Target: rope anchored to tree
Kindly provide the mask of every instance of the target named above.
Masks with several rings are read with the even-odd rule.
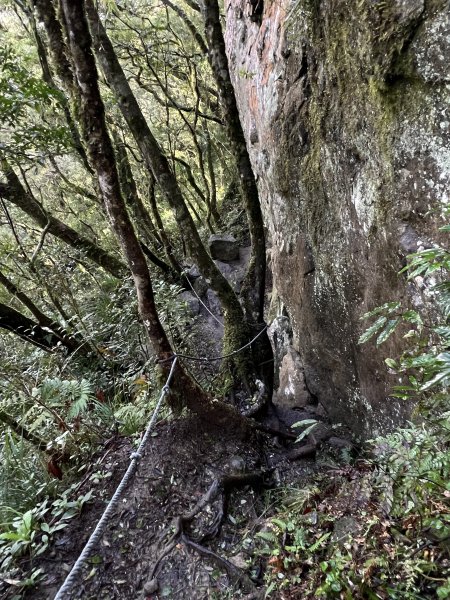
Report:
[[[121,497],[127,486],[137,470],[139,461],[143,456],[144,451],[165,396],[168,394],[178,358],[179,357],[175,356],[165,385],[161,388],[161,393],[150,421],[139,446],[137,450],[130,455],[130,464],[115,492],[79,557],[75,563],[67,577],[57,593],[54,600],[65,600],[70,597],[70,592],[77,581],[87,560],[103,535],[111,518],[119,503]]]
[[[265,325],[258,333],[254,338],[244,345],[236,350],[224,355],[209,358],[207,357],[197,357],[183,354],[179,353],[174,353],[170,358],[157,360],[157,363],[162,363],[171,361],[175,358],[188,360],[192,361],[203,362],[210,362],[219,361],[236,355],[250,346],[268,329],[269,325]]]
[[[137,450],[130,455],[130,464],[117,488],[84,548],[61,587],[54,598],[54,600],[65,600],[70,598],[69,594],[81,574],[83,567],[103,535],[114,512],[118,506],[121,497],[130,481],[137,470],[139,461],[143,456],[144,451],[164,399],[170,390],[170,386],[178,359],[184,359],[204,362],[221,360],[235,355],[249,347],[265,332],[268,326],[266,325],[252,340],[238,349],[228,354],[217,357],[208,358],[194,357],[176,353],[169,358],[157,361],[160,363],[173,361],[166,383],[161,389],[161,393],[150,421],[139,446]]]

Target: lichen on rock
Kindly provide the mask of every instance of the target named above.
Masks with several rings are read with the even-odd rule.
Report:
[[[438,242],[441,208],[448,200],[450,174],[449,1],[445,0],[396,0],[392,2],[345,2],[341,0],[306,0],[265,2],[260,22],[252,22],[241,10],[238,0],[226,0],[227,49],[249,152],[258,182],[265,220],[270,236],[274,286],[291,319],[294,349],[299,353],[308,389],[319,399],[333,419],[348,425],[362,437],[394,426],[406,416],[408,408],[389,396],[392,383],[384,370],[383,358],[401,351],[401,338],[395,336],[382,350],[358,346],[357,341],[364,325],[359,319],[363,313],[388,300],[410,301],[405,277],[396,275],[405,261],[404,234],[406,228],[419,238]]]

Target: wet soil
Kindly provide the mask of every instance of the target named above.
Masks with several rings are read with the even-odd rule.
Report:
[[[269,511],[266,488],[294,485],[298,486],[316,471],[316,463],[310,458],[293,461],[288,458],[293,446],[286,446],[275,438],[258,433],[247,439],[240,439],[231,431],[213,429],[194,416],[161,423],[156,427],[138,471],[122,498],[120,507],[69,597],[87,599],[182,599],[262,598],[264,565],[261,558],[252,554],[252,541],[256,532],[263,527]],[[127,439],[119,438],[111,442],[93,480],[86,481],[82,493],[94,488],[94,500],[57,536],[46,554],[33,562],[33,568],[42,567],[46,578],[23,597],[44,600],[53,598],[82,550],[104,509],[126,470],[133,447]],[[257,485],[243,485],[212,498],[193,519],[184,522],[182,530],[178,530],[179,518],[191,512],[215,482],[231,475],[238,476],[255,472],[261,475]],[[6,592],[4,598],[13,597]]]

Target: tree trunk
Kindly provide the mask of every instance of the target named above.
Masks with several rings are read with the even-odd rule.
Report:
[[[123,263],[89,240],[81,235],[61,221],[47,213],[41,205],[25,190],[16,174],[8,163],[2,159],[2,168],[8,183],[6,184],[0,182],[0,196],[17,206],[27,214],[40,226],[47,229],[49,233],[60,239],[72,247],[80,251],[84,252],[86,256],[116,278],[123,278],[126,268]]]
[[[54,332],[64,346],[66,346],[68,350],[72,352],[79,349],[82,343],[66,333],[60,325],[41,311],[31,299],[30,297],[23,292],[0,271],[0,283],[27,308],[37,320],[39,325],[48,329]]]
[[[67,48],[63,36],[61,24],[57,17],[52,0],[32,0],[32,3],[37,13],[39,18],[44,24],[49,43],[50,51],[52,55],[56,72],[58,76],[64,84],[65,88],[68,90],[71,97],[77,93],[74,80],[72,66],[68,58]]]
[[[219,90],[219,100],[222,110],[227,133],[235,158],[250,232],[252,252],[241,294],[247,314],[256,322],[261,323],[263,319],[266,266],[266,255],[264,225],[256,181],[248,153],[245,139],[239,115],[233,86],[231,81],[220,20],[220,14],[217,0],[203,0],[200,5],[205,25],[209,62]]]
[[[161,270],[164,276],[176,281],[179,277],[180,268],[178,272],[173,270],[173,268],[162,260],[153,252],[149,246],[153,241],[160,242],[159,236],[148,212],[143,204],[138,192],[136,184],[128,158],[125,146],[120,140],[117,135],[113,133],[117,158],[117,167],[121,188],[126,204],[131,211],[137,228],[141,238],[145,241],[140,243],[144,253],[151,262]]]
[[[25,9],[31,25],[36,44],[39,61],[42,67],[43,79],[46,83],[54,89],[60,91],[54,80],[47,57],[47,51],[37,27],[35,18],[33,12],[28,7]],[[61,105],[72,139],[73,146],[80,158],[86,170],[92,174],[92,170],[88,162],[85,150],[81,142],[80,135],[76,124],[71,114],[67,97],[63,95],[61,101]],[[39,0],[34,4],[38,4],[43,0]]]
[[[60,336],[53,331],[44,328],[21,313],[10,307],[0,302],[0,328],[8,330],[22,338],[24,340],[30,342],[35,345],[44,350],[51,352],[56,349],[57,345],[64,344]],[[70,348],[71,351],[77,348]]]

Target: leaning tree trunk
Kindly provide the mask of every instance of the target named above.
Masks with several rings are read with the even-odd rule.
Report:
[[[77,350],[79,346],[75,340],[67,335],[63,337],[48,328],[45,328],[16,310],[0,302],[0,328],[7,330],[18,336],[22,339],[33,344],[38,347],[49,352],[56,350],[62,344],[71,352]]]
[[[71,352],[79,350],[84,342],[76,339],[70,335],[53,319],[44,314],[40,309],[27,294],[22,291],[0,271],[0,284],[4,286],[6,290],[20,301],[31,313],[37,320],[37,324],[42,328],[46,328],[48,330],[47,337],[49,332],[50,333],[58,338],[62,344]],[[87,349],[86,345],[83,349]]]
[[[208,45],[208,58],[219,92],[219,100],[228,137],[234,156],[251,239],[251,256],[240,294],[248,322],[256,324],[256,329],[264,323],[264,311],[266,268],[266,249],[264,225],[256,179],[247,149],[246,142],[238,110],[235,93],[231,80],[220,19],[220,14],[217,0],[202,0],[200,4],[205,27],[205,33]],[[272,397],[273,377],[273,352],[268,336],[265,332],[259,339],[254,348],[254,363],[259,365],[258,374],[268,386],[268,400]]]
[[[151,131],[126,78],[110,40],[100,20],[97,12],[91,0],[86,0],[86,9],[92,35],[95,52],[108,83],[116,97],[121,111],[139,148],[148,169],[154,176],[172,209],[184,242],[201,273],[211,282],[211,286],[217,294],[222,304],[224,311],[225,328],[224,345],[225,352],[233,350],[245,344],[249,339],[250,331],[241,306],[237,297],[229,283],[216,266],[204,246],[175,177],[166,158]],[[242,354],[233,361],[239,376],[246,378],[252,369],[248,356]]]
[[[261,324],[263,320],[266,266],[266,251],[264,227],[263,219],[255,177],[247,149],[246,142],[242,128],[234,91],[230,76],[220,20],[220,14],[217,0],[202,0],[200,4],[205,26],[205,32],[208,45],[208,53],[209,61],[219,92],[219,100],[228,137],[236,163],[250,234],[252,251],[248,268],[241,293],[246,311],[253,320]]]
[[[47,212],[25,189],[16,174],[6,160],[2,159],[1,164],[7,183],[0,183],[0,196],[18,207],[27,214],[40,226],[47,229],[48,233],[60,239],[72,247],[82,252],[90,259],[116,278],[123,278],[126,268],[122,262],[64,223]]]
[[[150,276],[145,258],[127,212],[121,192],[113,148],[107,129],[103,102],[99,91],[97,71],[91,48],[91,39],[84,11],[84,1],[61,0],[70,42],[70,50],[75,67],[75,71],[81,102],[82,129],[92,164],[96,170],[102,198],[113,228],[119,240],[133,277],[137,293],[139,311],[155,354],[163,361],[171,356],[172,350],[168,339],[159,319],[155,304]],[[183,395],[182,401],[188,408],[217,423],[222,423],[245,429],[249,429],[249,423],[230,407],[220,402],[215,402],[191,379],[182,366],[178,363],[172,387],[177,395]],[[167,373],[170,367],[170,362],[162,362],[161,367]]]

